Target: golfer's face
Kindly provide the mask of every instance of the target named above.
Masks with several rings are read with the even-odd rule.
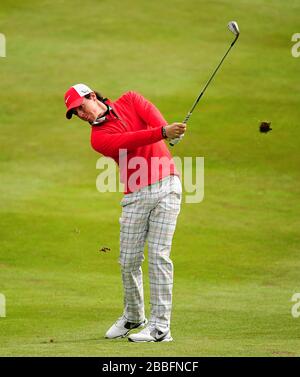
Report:
[[[94,122],[98,116],[105,112],[106,111],[106,107],[105,105],[101,106],[102,104],[97,101],[96,97],[91,97],[91,99],[88,99],[84,98],[82,104],[74,109],[74,114],[78,116],[81,120],[89,122]]]

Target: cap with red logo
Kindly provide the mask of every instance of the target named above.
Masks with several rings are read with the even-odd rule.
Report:
[[[81,105],[83,101],[84,96],[94,91],[84,84],[77,84],[75,85],[74,85],[70,88],[68,90],[65,94],[64,98],[67,109],[66,116],[70,120],[73,114],[71,110],[76,107]]]

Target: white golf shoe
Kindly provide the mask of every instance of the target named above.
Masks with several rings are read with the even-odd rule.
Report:
[[[144,327],[147,323],[147,318],[143,321],[138,323],[134,323],[130,322],[126,319],[124,315],[118,319],[109,329],[106,333],[105,337],[111,339],[124,337],[133,329]]]
[[[169,342],[173,340],[171,336],[170,328],[169,330],[168,328],[164,331],[162,331],[156,328],[155,324],[150,323],[142,330],[138,333],[132,334],[128,337],[128,340],[132,342]]]

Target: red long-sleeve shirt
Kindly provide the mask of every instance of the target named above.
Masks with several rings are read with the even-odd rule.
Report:
[[[138,190],[143,187],[156,182],[167,176],[172,174],[179,175],[177,171],[171,155],[163,139],[161,128],[167,124],[166,120],[155,106],[141,95],[133,91],[127,92],[114,102],[106,101],[113,109],[117,116],[110,112],[107,117],[106,121],[100,125],[92,126],[91,135],[91,145],[98,152],[106,156],[114,159],[119,166],[120,170],[121,180],[124,184],[124,188],[125,194]],[[120,150],[127,149],[127,154]]]

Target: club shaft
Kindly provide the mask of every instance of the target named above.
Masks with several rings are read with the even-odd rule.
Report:
[[[183,122],[186,125],[193,111],[203,95],[208,86],[217,72],[224,60],[235,43],[239,36],[239,34],[238,33],[233,41],[225,54],[217,67],[213,73],[203,89],[199,95],[196,99],[191,109],[187,114]],[[172,146],[176,145],[181,140],[184,135],[181,135],[180,137],[172,139],[169,143]]]
[[[224,60],[235,43],[239,35],[237,35],[233,42],[231,44],[229,48],[225,54],[217,67],[206,84],[202,91],[197,98],[194,103],[191,109],[186,116],[183,122],[184,123],[186,124],[191,116],[193,111],[197,105],[207,88],[210,83],[215,75],[222,64]]]

